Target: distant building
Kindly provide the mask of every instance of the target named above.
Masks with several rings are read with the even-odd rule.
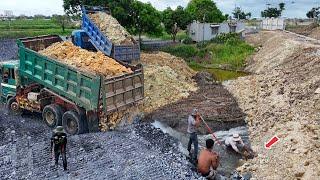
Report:
[[[210,40],[214,38],[218,35],[224,33],[236,32],[239,33],[243,32],[245,28],[245,24],[242,22],[238,21],[232,22],[232,21],[220,23],[221,24],[215,23],[201,23],[197,21],[193,21],[192,23],[188,25],[188,33],[192,40],[196,42],[206,41]]]

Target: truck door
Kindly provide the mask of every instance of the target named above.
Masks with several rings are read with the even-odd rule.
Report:
[[[13,96],[15,95],[16,87],[16,83],[15,72],[14,68],[2,67],[0,75],[1,77],[1,84],[0,88],[1,96],[1,101],[4,102],[5,102],[8,95],[12,95]]]
[[[2,93],[3,95],[2,90],[2,84],[1,86],[2,82],[2,68],[0,65],[0,101],[1,103],[3,99],[2,96],[3,98]]]

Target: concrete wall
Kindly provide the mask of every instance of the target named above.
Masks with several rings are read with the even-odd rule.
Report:
[[[261,24],[261,28],[265,30],[279,30],[277,29],[284,30],[285,28],[285,23],[284,19],[280,18],[267,18],[263,20]]]

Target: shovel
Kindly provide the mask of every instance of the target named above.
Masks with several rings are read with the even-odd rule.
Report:
[[[201,115],[200,117],[202,121],[205,125],[207,129],[212,136],[215,140],[217,142],[218,142],[219,145],[223,146],[223,145],[218,139],[215,135],[214,133],[206,122]]]

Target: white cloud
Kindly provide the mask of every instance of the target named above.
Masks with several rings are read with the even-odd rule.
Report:
[[[254,17],[260,17],[260,12],[266,8],[266,2],[271,4],[271,6],[276,6],[281,2],[286,2],[286,9],[283,15],[286,17],[306,17],[305,13],[311,9],[311,8],[316,6],[320,6],[320,0],[214,0],[221,11],[225,14],[231,14],[233,9],[234,9],[235,5],[239,6],[247,12],[251,12]],[[42,14],[46,15],[57,14],[63,14],[63,0],[0,0],[0,12],[6,10],[12,10],[15,15],[25,14],[26,15]],[[149,2],[155,7],[159,10],[163,10],[168,7],[175,8],[179,5],[184,7],[188,4],[189,0],[139,0],[145,2]]]
[[[64,13],[62,5],[63,5],[63,0],[0,0],[0,13],[5,10],[9,10],[13,11],[14,15],[21,15],[19,14],[30,15],[40,14],[47,15],[58,14],[62,14]]]

